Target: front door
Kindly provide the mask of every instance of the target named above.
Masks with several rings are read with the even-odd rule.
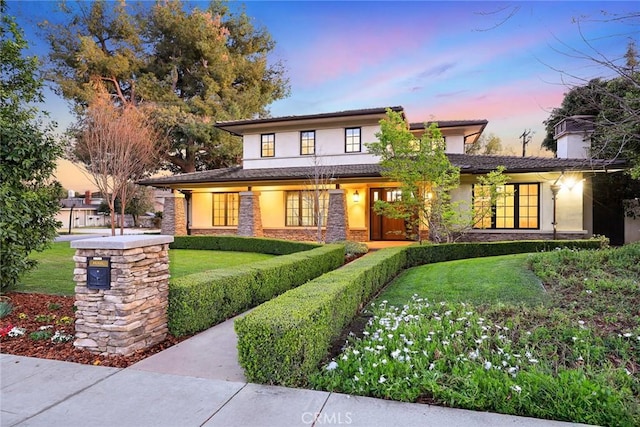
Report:
[[[407,240],[405,220],[389,218],[376,213],[373,207],[376,201],[381,200],[391,202],[397,200],[401,196],[399,189],[387,188],[372,188],[370,191],[369,204],[370,202],[370,240]]]

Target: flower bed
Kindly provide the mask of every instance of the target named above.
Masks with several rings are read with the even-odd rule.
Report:
[[[10,298],[13,309],[9,315],[0,319],[0,348],[2,353],[66,361],[80,363],[124,368],[134,363],[171,346],[186,338],[179,339],[169,335],[163,342],[149,349],[135,353],[129,356],[101,356],[77,349],[73,345],[73,338],[75,331],[74,297],[48,295],[40,294],[11,293],[6,295]]]

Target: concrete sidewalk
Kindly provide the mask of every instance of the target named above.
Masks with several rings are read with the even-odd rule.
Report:
[[[359,426],[444,426],[450,427],[477,426],[508,426],[531,427],[570,425],[566,423],[425,405],[405,403],[319,391],[259,385],[247,383],[237,361],[236,336],[231,319],[125,369],[91,366],[73,363],[0,354],[0,426],[92,427],[113,426],[121,427],[262,426],[268,427],[340,425]]]

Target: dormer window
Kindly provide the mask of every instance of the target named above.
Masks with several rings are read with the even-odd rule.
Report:
[[[345,153],[359,152],[361,151],[361,127],[355,128],[345,128]]]
[[[275,134],[271,133],[269,134],[261,134],[261,157],[275,157]]]
[[[300,155],[311,155],[315,154],[315,131],[304,131],[300,132]]]

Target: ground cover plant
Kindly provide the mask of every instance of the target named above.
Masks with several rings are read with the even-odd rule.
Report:
[[[38,267],[23,276],[17,289],[22,292],[41,293],[56,295],[74,295],[75,283],[73,279],[73,272],[75,264],[73,260],[75,249],[71,248],[69,242],[56,242],[42,252],[34,253],[30,256],[38,261]],[[250,263],[272,258],[274,255],[245,252],[237,252],[179,249],[171,249],[169,253],[171,278],[176,278],[203,271]]]
[[[545,302],[465,302],[468,294],[460,294],[458,300],[444,301],[423,298],[430,290],[430,283],[423,283],[423,293],[416,286],[413,298],[401,305],[390,306],[384,294],[370,307],[371,319],[361,338],[352,337],[341,354],[330,361],[311,380],[316,388],[404,401],[431,403],[463,408],[601,425],[640,426],[640,319],[638,311],[640,304],[640,243],[622,248],[593,251],[562,250],[531,255],[529,260],[532,270],[543,280],[546,293]],[[472,276],[480,276],[480,270],[476,268]]]

